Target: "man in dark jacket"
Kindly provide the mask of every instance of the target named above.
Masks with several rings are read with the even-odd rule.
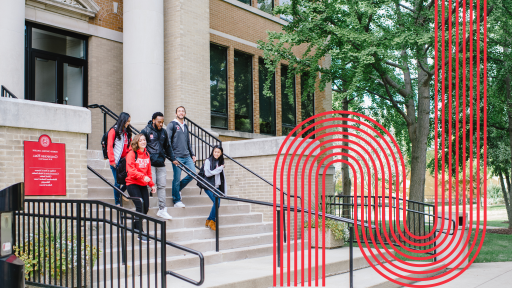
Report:
[[[166,155],[174,160],[175,158],[174,154],[169,142],[167,132],[163,127],[164,119],[162,112],[155,112],[145,128],[140,132],[145,136],[147,143],[146,149],[150,155],[152,178],[157,187],[158,202],[159,210],[156,215],[166,220],[173,219],[167,212],[166,203],[166,169],[165,165]]]
[[[192,150],[188,130],[187,124],[184,123],[184,118],[186,114],[186,110],[182,105],[176,109],[176,119],[170,122],[167,127],[167,133],[169,136],[169,140],[175,157],[178,160],[191,170],[197,172],[194,163],[196,159],[195,155]],[[177,166],[179,161],[173,161],[173,186],[172,190],[174,207],[186,208],[182,202],[180,192],[193,178],[188,175],[180,181],[181,175],[181,169]]]

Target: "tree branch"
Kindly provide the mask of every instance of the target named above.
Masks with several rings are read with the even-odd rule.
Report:
[[[387,60],[383,62],[388,65],[396,68],[403,69],[404,67],[396,63],[389,61],[388,62]]]

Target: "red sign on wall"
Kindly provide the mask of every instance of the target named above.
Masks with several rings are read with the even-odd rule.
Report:
[[[25,189],[25,195],[29,196],[42,195],[46,196],[51,195],[66,196],[66,171],[65,148],[65,144],[55,143],[51,143],[51,138],[47,135],[41,135],[38,141],[24,141],[24,167]]]

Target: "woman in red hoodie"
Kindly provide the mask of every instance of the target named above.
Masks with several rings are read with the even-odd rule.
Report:
[[[127,176],[126,181],[128,193],[133,197],[142,198],[143,202],[143,206],[139,201],[133,201],[136,207],[136,211],[143,214],[147,214],[149,207],[149,196],[147,186],[151,186],[151,193],[156,193],[156,187],[152,179],[151,167],[149,154],[145,148],[147,143],[144,135],[138,134],[133,139],[130,145],[131,149],[126,157],[126,164]],[[142,231],[142,226],[140,221],[136,218],[134,225],[134,229]],[[139,240],[146,242],[148,241],[147,236],[139,236]]]

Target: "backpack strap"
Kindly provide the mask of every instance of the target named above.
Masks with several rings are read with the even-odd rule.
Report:
[[[172,130],[172,133],[170,137],[171,140],[171,142],[176,132],[176,127],[177,127],[175,122],[173,120],[171,123],[172,127],[171,132]]]

